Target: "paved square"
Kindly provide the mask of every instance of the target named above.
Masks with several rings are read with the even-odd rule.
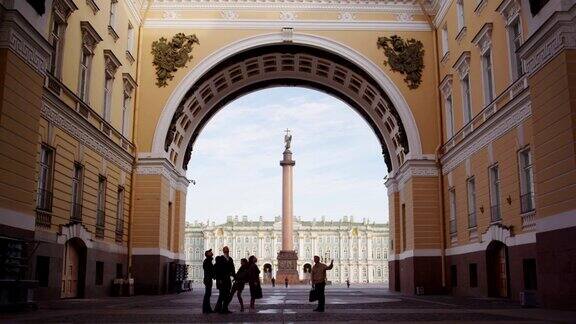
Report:
[[[206,315],[201,313],[203,291],[202,287],[198,286],[191,292],[174,295],[66,300],[40,303],[40,310],[0,315],[0,323],[18,323],[22,322],[39,323],[100,323],[185,322],[189,323],[214,322],[271,322],[275,323],[306,322],[429,322],[455,322],[459,321],[490,322],[506,321],[512,323],[531,322],[529,323],[571,322],[576,323],[576,312],[559,311],[539,309],[523,309],[518,305],[505,300],[480,298],[458,298],[447,296],[425,296],[421,297],[405,296],[391,292],[384,288],[372,286],[360,286],[348,288],[340,286],[328,286],[326,290],[327,296],[326,313],[317,313],[312,311],[316,303],[308,303],[308,287],[277,288],[265,287],[263,299],[257,301],[256,311],[240,312],[237,298],[231,303],[230,308],[234,313],[227,315],[214,314]],[[249,304],[249,293],[246,288],[243,296],[245,304]],[[211,302],[215,303],[218,294],[215,289]]]

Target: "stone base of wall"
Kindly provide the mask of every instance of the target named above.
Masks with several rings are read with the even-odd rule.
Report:
[[[135,294],[164,294],[169,292],[169,288],[168,284],[169,280],[169,267],[171,263],[184,264],[185,260],[175,259],[160,255],[133,255],[132,273],[135,287]]]
[[[576,227],[572,227],[563,229],[537,233],[537,239],[536,254],[538,269],[538,291],[542,306],[549,308],[576,309]]]
[[[112,287],[113,281],[116,277],[117,264],[122,264],[122,277],[126,276],[128,267],[127,262],[127,255],[122,253],[114,253],[88,248],[86,250],[86,259],[85,272],[83,282],[79,283],[78,298],[92,298],[108,296],[112,296]],[[65,246],[61,244],[46,242],[40,242],[36,251],[31,260],[31,276],[35,278],[35,273],[37,258],[39,256],[50,258],[49,267],[49,277],[47,286],[37,288],[35,292],[35,299],[40,300],[52,300],[61,298],[63,262],[65,250]],[[103,281],[102,285],[96,285],[96,261],[104,263]],[[83,276],[79,276],[79,279]]]
[[[446,261],[447,265],[446,282],[452,295],[460,296],[489,297],[489,283],[486,251],[478,251],[476,252],[448,256]],[[508,267],[508,298],[515,301],[519,301],[520,297],[520,292],[524,290],[524,280],[523,259],[536,259],[536,244],[526,244],[523,245],[507,247]],[[477,270],[477,285],[473,286],[470,279],[470,264],[476,264]],[[452,266],[456,266],[457,274],[457,282],[456,286],[452,286],[451,277],[451,272]],[[540,281],[537,285],[540,286]]]
[[[414,294],[418,293],[427,294],[439,294],[444,293],[441,280],[442,276],[441,261],[441,257],[411,257],[400,260],[389,261],[389,289],[395,291],[399,291],[405,294]]]

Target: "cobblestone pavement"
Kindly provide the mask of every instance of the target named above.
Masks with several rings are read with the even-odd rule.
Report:
[[[237,298],[232,301],[230,308],[234,313],[226,315],[215,314],[205,315],[201,313],[201,308],[203,289],[197,286],[194,291],[176,295],[127,297],[98,299],[68,300],[40,303],[39,310],[5,314],[0,314],[0,323],[99,323],[186,322],[191,323],[214,322],[313,322],[320,321],[333,323],[338,322],[442,322],[451,323],[459,321],[527,323],[576,323],[576,312],[558,311],[539,309],[522,309],[516,304],[499,299],[459,298],[447,296],[405,296],[390,292],[386,289],[368,286],[347,288],[338,286],[326,286],[327,300],[326,313],[317,313],[312,311],[316,304],[307,302],[308,294],[308,287],[277,288],[265,287],[263,299],[257,301],[257,307],[255,311],[240,312]],[[243,293],[245,303],[249,304],[249,293],[247,288]],[[214,289],[213,304],[217,298],[217,291]]]

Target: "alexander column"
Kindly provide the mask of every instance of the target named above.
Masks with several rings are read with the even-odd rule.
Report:
[[[299,283],[299,277],[297,269],[297,263],[298,257],[293,244],[293,169],[295,162],[292,158],[292,154],[290,148],[292,137],[289,130],[286,130],[285,141],[285,149],[283,153],[283,159],[280,163],[283,172],[282,185],[282,248],[278,255],[278,270],[276,274],[276,282],[282,285],[287,277],[290,284]]]

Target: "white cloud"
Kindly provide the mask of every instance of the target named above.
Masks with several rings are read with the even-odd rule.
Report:
[[[187,198],[187,219],[223,221],[230,214],[247,215],[254,218],[261,216],[268,219],[280,214],[281,202],[281,169],[279,165],[283,149],[283,129],[290,128],[293,133],[293,150],[296,163],[294,174],[294,208],[296,214],[310,219],[324,215],[329,219],[338,219],[344,215],[354,214],[359,218],[366,217],[379,221],[387,220],[387,195],[382,180],[386,172],[378,141],[366,122],[344,103],[326,94],[301,88],[275,88],[250,94],[234,101],[213,117],[196,141],[188,169],[188,177],[197,180],[197,185],[191,186]]]

